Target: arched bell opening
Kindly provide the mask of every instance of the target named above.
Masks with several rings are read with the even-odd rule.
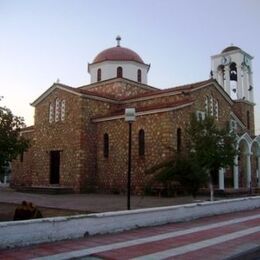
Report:
[[[223,87],[224,85],[225,78],[225,74],[224,65],[219,65],[217,69],[217,76],[219,84]]]
[[[234,99],[238,99],[238,83],[237,85],[238,77],[237,67],[236,63],[232,62],[229,67],[230,80],[231,94],[231,98]]]

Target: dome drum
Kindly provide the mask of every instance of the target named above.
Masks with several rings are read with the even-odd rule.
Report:
[[[88,71],[91,77],[91,84],[96,82],[115,78],[120,77],[128,79],[145,84],[147,84],[147,74],[149,70],[150,65],[144,63],[142,59],[137,53],[130,49],[120,46],[120,42],[121,38],[117,36],[118,45],[114,47],[106,49],[98,54],[94,59],[92,63],[88,65]]]

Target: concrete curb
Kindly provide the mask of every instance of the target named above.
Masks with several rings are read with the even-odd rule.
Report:
[[[260,196],[255,197],[250,197],[210,202],[204,202],[173,206],[125,211],[109,212],[93,214],[63,217],[49,218],[21,221],[0,222],[0,249],[4,248],[29,245],[46,242],[84,237],[89,235],[109,233],[132,229],[140,227],[159,225],[169,223],[185,221],[202,217],[216,215],[233,212],[260,208]]]

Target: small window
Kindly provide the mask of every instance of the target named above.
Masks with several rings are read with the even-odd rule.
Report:
[[[220,119],[219,118],[219,105],[218,100],[215,100],[215,110],[214,108],[215,111],[214,112],[216,120]]]
[[[205,120],[205,112],[200,111],[196,111],[196,115],[197,121],[201,121]]]
[[[100,67],[97,71],[97,81],[101,81],[101,70]]]
[[[61,105],[61,121],[64,121],[65,119],[65,100],[62,100]]]
[[[142,74],[141,69],[138,69],[137,74],[137,81],[140,82],[142,81]]]
[[[250,113],[251,112],[247,111],[247,127],[250,131]]]
[[[52,103],[49,105],[49,123],[52,123],[54,120],[54,107]]]
[[[139,156],[144,156],[145,154],[145,133],[143,129],[142,128],[139,132],[139,137],[138,135],[139,141],[138,139],[139,143]]]
[[[209,100],[208,96],[206,96],[205,101],[205,112],[207,116],[209,112]]]
[[[60,119],[60,100],[57,98],[55,102],[55,122],[58,122]]]
[[[107,133],[105,133],[104,136],[104,147],[103,154],[104,152],[104,157],[107,158],[109,157],[109,137]]]
[[[123,71],[122,67],[118,67],[117,70],[117,78],[122,78],[123,76]]]
[[[182,135],[181,130],[179,127],[177,130],[177,151],[178,153],[181,152],[182,140]]]
[[[209,101],[210,99],[210,105],[209,103],[210,107],[209,113],[212,117],[214,115],[214,111],[213,102],[213,98],[211,95],[210,97]]]

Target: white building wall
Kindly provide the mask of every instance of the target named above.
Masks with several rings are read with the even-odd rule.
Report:
[[[93,83],[97,82],[97,71],[100,67],[101,71],[101,81],[110,79],[118,77],[117,76],[117,69],[118,67],[122,67],[123,71],[123,78],[126,78],[137,82],[137,73],[138,69],[141,69],[142,74],[141,83],[146,84],[147,84],[147,74],[149,69],[149,65],[139,63],[132,61],[105,61],[103,62],[89,65],[89,71],[91,78],[91,83]]]
[[[252,86],[253,82],[252,81],[252,72],[251,74],[252,66],[252,61],[253,57],[241,50],[235,50],[231,51],[212,56],[211,59],[211,63],[213,74],[213,76],[224,89],[230,96],[231,88],[230,90],[229,76],[226,77],[225,81],[225,85],[224,87],[223,77],[218,71],[219,66],[224,65],[225,70],[226,74],[229,70],[230,64],[234,62],[237,66],[237,99],[245,99],[249,101],[253,102],[253,90],[249,92],[250,85]],[[230,59],[230,63],[226,64],[227,65],[222,64],[223,57]],[[246,56],[248,63],[246,64],[250,69],[244,66],[245,58]]]

